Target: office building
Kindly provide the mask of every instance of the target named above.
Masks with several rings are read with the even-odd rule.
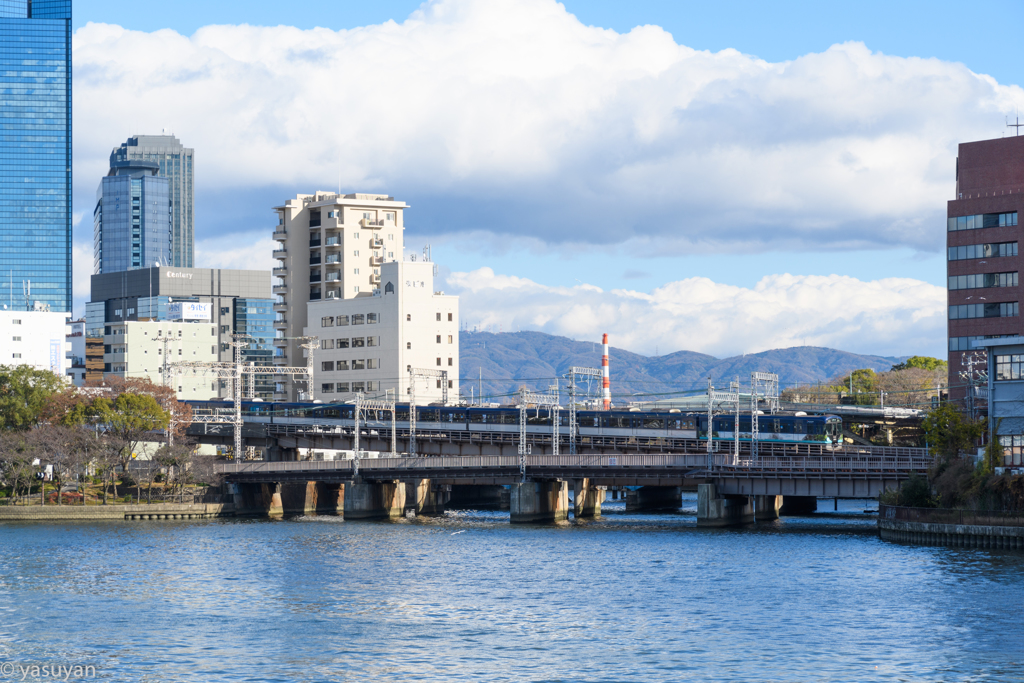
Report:
[[[956,198],[947,203],[948,347],[950,394],[951,400],[965,400],[969,380],[963,375],[973,373],[979,387],[983,386],[979,374],[985,366],[972,356],[978,351],[975,341],[1021,335],[1019,271],[1020,216],[1024,213],[1024,136],[959,144],[956,172]]]
[[[132,353],[129,345],[123,344],[119,330],[128,322],[160,322],[205,323],[212,326],[211,341],[215,354],[209,359],[228,363],[234,360],[233,334],[246,334],[254,340],[242,354],[242,361],[271,366],[273,350],[273,302],[270,298],[271,276],[267,271],[153,267],[128,271],[93,275],[91,281],[91,300],[86,305],[86,365],[88,382],[101,380],[106,373],[132,372],[135,365],[117,356],[114,347],[124,345],[123,353]],[[258,376],[257,396],[271,399],[273,390],[272,377]],[[225,383],[213,387],[214,395],[227,396],[231,390]],[[147,372],[154,372],[155,364],[143,366]],[[150,328],[137,328],[147,333]]]
[[[274,208],[279,220],[272,237],[280,244],[272,254],[279,262],[272,272],[277,279],[273,289],[276,299],[274,309],[278,314],[274,325],[277,331],[275,363],[287,366],[305,365],[306,361],[301,339],[307,326],[307,304],[314,301],[371,297],[381,287],[381,266],[386,262],[402,259],[405,203],[386,195],[365,193],[341,194],[318,192],[311,195],[299,195]],[[289,383],[276,393],[278,399],[297,400],[306,392],[304,384]]]
[[[380,268],[382,284],[371,296],[314,300],[308,303],[309,324],[303,334],[320,338],[320,348],[314,352],[315,398],[325,401],[349,401],[360,391],[370,397],[385,397],[389,392],[400,401],[408,401],[410,396],[410,368],[447,372],[447,379],[433,376],[416,378],[415,399],[418,405],[442,402],[446,387],[449,401],[457,400],[459,388],[459,326],[458,298],[433,290],[434,264],[428,261],[385,262]]]
[[[171,207],[169,199],[169,179],[156,175],[160,168],[155,161],[130,160],[113,162],[109,172],[101,181],[97,190],[97,200],[94,212],[94,273],[112,273],[158,265],[169,265],[171,258]]]
[[[155,175],[168,179],[168,195],[170,207],[170,253],[166,262],[161,261],[162,265],[186,268],[193,267],[194,235],[194,188],[193,184],[194,164],[194,149],[186,148],[174,135],[137,135],[131,137],[119,147],[114,149],[110,156],[110,169],[118,168],[118,164],[129,161],[143,161],[155,163],[160,167]],[[148,266],[144,260],[142,268]]]
[[[71,225],[71,0],[3,0],[0,4],[0,86],[4,95],[0,119],[3,129],[0,146],[3,163],[0,172],[0,298],[11,310],[34,311],[38,301],[53,311],[70,311],[72,306]]]
[[[1024,336],[1013,335],[1004,337],[983,339],[973,342],[974,347],[986,351],[988,421],[990,434],[995,434],[1003,447],[1003,467],[1013,468],[1014,474],[1024,474],[1024,405],[1021,399],[1024,394]]]
[[[0,364],[9,366],[28,365],[41,370],[48,370],[60,376],[66,376],[69,364],[67,337],[68,328],[65,313],[41,310],[31,311],[17,311],[9,310],[0,310]]]
[[[106,366],[103,374],[131,378],[148,379],[156,384],[164,384],[165,375],[175,389],[178,398],[202,400],[219,397],[219,380],[210,373],[196,368],[165,374],[165,364],[182,361],[212,362],[219,358],[216,326],[212,323],[195,320],[127,321],[106,326],[104,356]]]

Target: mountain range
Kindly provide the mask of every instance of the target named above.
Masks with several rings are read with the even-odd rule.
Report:
[[[825,381],[861,368],[885,371],[906,358],[856,354],[829,348],[802,346],[719,359],[710,355],[689,351],[682,351],[651,357],[612,347],[609,353],[612,394],[618,403],[628,396],[650,399],[703,391],[709,376],[717,388],[724,389],[738,376],[742,385],[747,385],[752,371],[778,373],[782,387]],[[601,368],[602,344],[531,331],[505,333],[460,332],[460,376],[463,396],[468,397],[471,389],[476,397],[480,391],[493,402],[510,402],[510,396],[522,385],[534,390],[545,390],[573,366]],[[591,396],[600,396],[600,378],[592,384]],[[558,380],[563,388],[565,380]]]

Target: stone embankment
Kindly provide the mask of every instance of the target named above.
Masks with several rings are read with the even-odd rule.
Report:
[[[927,545],[1024,550],[1024,517],[1011,516],[966,510],[915,508],[879,505],[878,527],[880,536],[883,540]]]
[[[235,512],[233,504],[209,503],[189,504],[159,503],[161,504],[74,506],[70,505],[20,506],[0,506],[0,522],[27,521],[75,521],[178,520],[203,519],[234,516]]]

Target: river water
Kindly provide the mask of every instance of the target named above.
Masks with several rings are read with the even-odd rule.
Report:
[[[456,512],[442,518],[348,523],[334,518],[112,523],[0,524],[0,661],[9,666],[95,666],[97,681],[1017,681],[1024,680],[1024,555],[1019,552],[906,546],[879,540],[866,501],[840,501],[840,511],[737,529],[698,530],[690,499],[678,515],[626,514],[621,503],[607,503],[601,520],[554,526],[510,526],[507,513]]]

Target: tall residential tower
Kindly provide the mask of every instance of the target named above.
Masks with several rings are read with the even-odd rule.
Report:
[[[193,267],[194,233],[194,195],[193,172],[194,150],[183,146],[174,135],[135,135],[111,152],[110,159],[110,169],[117,168],[117,163],[129,161],[144,161],[156,163],[158,167],[157,176],[167,178],[169,182],[169,194],[171,226],[170,231],[170,256],[164,265],[188,268]]]
[[[72,310],[71,220],[71,0],[1,0],[0,5],[0,87],[4,95],[0,111],[0,156],[3,160],[0,176],[0,294],[4,303],[18,310],[32,310],[43,304],[56,312]]]

